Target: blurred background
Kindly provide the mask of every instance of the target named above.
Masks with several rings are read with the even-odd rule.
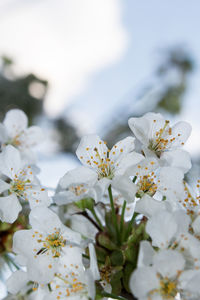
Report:
[[[28,116],[31,124],[36,124],[44,129],[46,138],[38,150],[39,167],[41,168],[40,178],[44,186],[55,188],[61,176],[79,164],[74,153],[82,135],[96,133],[106,140],[110,146],[123,137],[131,134],[126,122],[130,116],[140,116],[149,111],[160,112],[173,123],[182,120],[190,122],[193,128],[192,134],[185,148],[191,153],[194,164],[200,166],[200,41],[199,37],[200,21],[200,0],[170,0],[166,1],[154,0],[51,0],[0,0],[0,121],[2,121],[6,112],[12,108],[21,108]],[[0,285],[0,298],[6,294],[5,286]]]
[[[126,122],[130,116],[139,116],[149,111],[161,112],[173,122],[184,120],[192,124],[193,130],[190,139],[185,148],[191,153],[194,162],[198,164],[200,160],[200,143],[199,139],[200,125],[199,117],[200,107],[200,42],[199,38],[200,20],[199,16],[200,4],[198,0],[185,1],[177,0],[160,1],[156,0],[83,0],[0,0],[0,120],[2,121],[6,112],[12,108],[19,108],[25,111],[29,118],[30,124],[37,124],[45,130],[46,139],[38,149],[39,166],[42,170],[40,175],[43,185],[55,187],[59,179],[65,172],[79,164],[74,154],[81,137],[89,133],[97,133],[111,145],[119,139],[131,133]]]

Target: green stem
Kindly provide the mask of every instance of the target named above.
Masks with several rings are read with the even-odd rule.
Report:
[[[134,179],[133,177],[132,181],[134,184],[137,178],[137,176],[134,176]]]
[[[104,228],[101,222],[96,213],[94,208],[93,208],[89,211],[91,211],[95,219],[100,227],[103,232],[104,230]]]
[[[101,292],[101,296],[108,297],[109,298],[123,300],[127,300],[127,299],[121,296],[119,296],[109,293],[105,292]]]
[[[130,235],[130,232],[132,228],[134,222],[136,218],[139,214],[140,213],[133,213],[133,215],[130,221],[129,222],[128,228],[127,228],[125,237],[127,240],[129,233]]]
[[[3,256],[5,260],[9,267],[10,267],[10,263],[11,264],[18,270],[20,269],[18,266],[8,254],[4,254]]]
[[[126,206],[126,201],[125,199],[123,205],[122,210],[120,224],[120,230],[121,244],[123,241],[123,234],[124,222],[124,218]]]
[[[112,215],[112,217],[114,224],[116,232],[117,241],[120,245],[120,238],[118,225],[116,212],[115,211],[113,198],[111,184],[108,188],[109,197],[110,199],[110,203]]]
[[[86,255],[87,254],[82,254],[82,257],[87,258],[89,260],[90,260],[90,256]],[[97,262],[101,264],[104,264],[105,262],[101,260],[97,259]]]

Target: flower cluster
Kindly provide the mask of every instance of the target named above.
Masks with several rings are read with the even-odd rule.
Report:
[[[78,147],[76,154],[82,165],[66,173],[60,180],[52,199],[36,177],[37,170],[31,148],[41,140],[41,131],[35,126],[27,128],[27,118],[21,110],[12,110],[7,113],[4,122],[0,126],[0,221],[10,223],[15,222],[21,214],[27,216],[27,226],[19,228],[13,234],[12,253],[7,253],[7,257],[15,267],[15,272],[7,279],[7,286],[10,294],[7,299],[49,300],[64,299],[98,299],[105,298],[151,300],[170,300],[174,299],[195,300],[200,299],[200,293],[198,285],[200,278],[200,180],[196,180],[196,192],[186,179],[185,175],[191,168],[190,155],[182,148],[191,133],[191,126],[185,122],[179,122],[173,126],[158,113],[148,113],[141,117],[129,119],[129,124],[134,136],[127,137],[117,143],[111,149],[98,135],[89,135],[82,138]],[[135,151],[135,139],[140,145],[140,152]]]

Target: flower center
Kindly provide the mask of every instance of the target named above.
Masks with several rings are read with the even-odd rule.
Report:
[[[163,278],[160,282],[160,293],[164,298],[165,299],[174,299],[174,298],[177,294],[178,292],[177,287],[177,283],[175,281],[171,281],[166,277],[167,278]]]
[[[96,164],[98,167],[98,179],[100,180],[102,178],[106,177],[110,179],[112,179],[114,175],[113,173],[113,169],[112,165],[115,164],[108,158],[110,157],[101,157],[97,148],[94,148],[94,150],[96,153],[96,160],[97,158]],[[109,152],[108,151],[107,156],[109,156]]]
[[[28,180],[19,179],[17,175],[15,175],[15,177],[11,183],[11,187],[10,190],[11,194],[13,191],[17,196],[22,197],[24,196],[24,193],[27,187],[27,184],[31,183],[30,182],[29,178]]]
[[[154,181],[154,172],[153,172],[149,174],[144,176],[139,176],[136,183],[138,187],[138,190],[136,196],[139,198],[141,198],[145,193],[151,196],[152,196],[156,193],[157,189],[157,186],[155,182]]]
[[[60,273],[55,275],[62,283],[61,285],[58,284],[55,286],[57,293],[56,299],[59,299],[71,296],[76,296],[72,294],[79,293],[86,293],[85,284],[78,280],[78,276],[74,272],[70,272],[64,276],[63,277]],[[64,286],[63,284],[64,282]]]
[[[87,189],[83,187],[85,186],[82,184],[78,185],[69,187],[69,191],[73,192],[76,196],[79,196],[85,193],[86,193]]]
[[[168,126],[169,122],[170,121],[166,120],[164,126],[157,131],[154,138],[150,139],[148,148],[153,151],[156,152],[157,156],[160,157],[161,153],[169,149],[170,147],[176,139],[176,137],[170,137],[172,134],[172,128]],[[181,136],[180,132],[177,137],[179,138]],[[154,123],[156,123],[156,120],[154,120]]]
[[[15,146],[20,146],[21,145],[21,141],[19,140],[20,136],[20,134],[19,134],[15,136],[12,141],[12,145]]]
[[[185,195],[186,195],[183,201],[180,201],[182,204],[187,210],[187,214],[193,219],[195,213],[194,212],[194,208],[200,205],[200,180],[197,180],[196,189],[197,187],[197,193],[193,198],[193,196],[190,191],[185,181],[182,183],[184,183],[184,187]]]
[[[49,235],[45,238],[45,240],[42,239],[42,234],[39,234],[39,237],[41,237],[41,239],[37,239],[38,243],[42,243],[42,247],[37,253],[37,255],[42,254],[50,250],[54,258],[59,257],[61,254],[62,249],[66,244],[66,239],[64,239],[59,230]],[[38,233],[39,232],[35,232],[36,236]],[[35,235],[32,236],[35,237]]]

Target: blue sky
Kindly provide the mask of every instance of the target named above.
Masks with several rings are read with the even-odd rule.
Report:
[[[194,133],[192,140],[192,145],[189,149],[196,152],[200,150],[200,144],[197,139],[200,128],[199,116],[200,98],[200,89],[199,85],[200,77],[199,65],[200,59],[200,43],[199,36],[200,20],[199,16],[200,6],[200,1],[194,1],[169,0],[165,2],[157,0],[146,1],[144,0],[138,1],[128,0],[122,2],[121,19],[127,33],[129,41],[125,53],[118,62],[93,75],[88,86],[82,94],[74,98],[71,110],[77,113],[84,114],[83,119],[88,126],[85,128],[91,132],[97,131],[101,134],[104,123],[108,124],[110,119],[126,99],[129,91],[133,90],[133,101],[134,99],[134,91],[138,91],[149,82],[161,56],[159,54],[161,50],[176,45],[182,45],[190,51],[196,63],[195,71],[190,80],[190,87],[185,98],[185,105],[182,114],[177,118],[187,120],[193,123]]]
[[[165,1],[153,0],[83,0],[62,0],[58,1],[50,0],[25,1],[21,0],[1,0],[0,7],[0,34],[1,38],[0,53],[5,53],[14,58],[17,64],[17,72],[33,72],[49,81],[50,87],[46,104],[47,111],[63,113],[70,108],[68,113],[75,123],[82,131],[82,133],[95,132],[102,134],[104,128],[113,117],[118,118],[117,112],[129,95],[134,101],[138,91],[150,81],[160,59],[159,51],[178,44],[185,45],[194,57],[196,64],[196,68],[190,82],[190,87],[185,98],[185,106],[179,118],[191,121],[194,128],[190,150],[200,151],[198,139],[200,129],[198,112],[199,108],[200,87],[199,83],[200,75],[199,67],[200,57],[200,44],[199,35],[200,21],[199,16],[200,4],[198,0],[185,1],[179,0],[169,0]],[[125,105],[124,110],[129,110]]]

